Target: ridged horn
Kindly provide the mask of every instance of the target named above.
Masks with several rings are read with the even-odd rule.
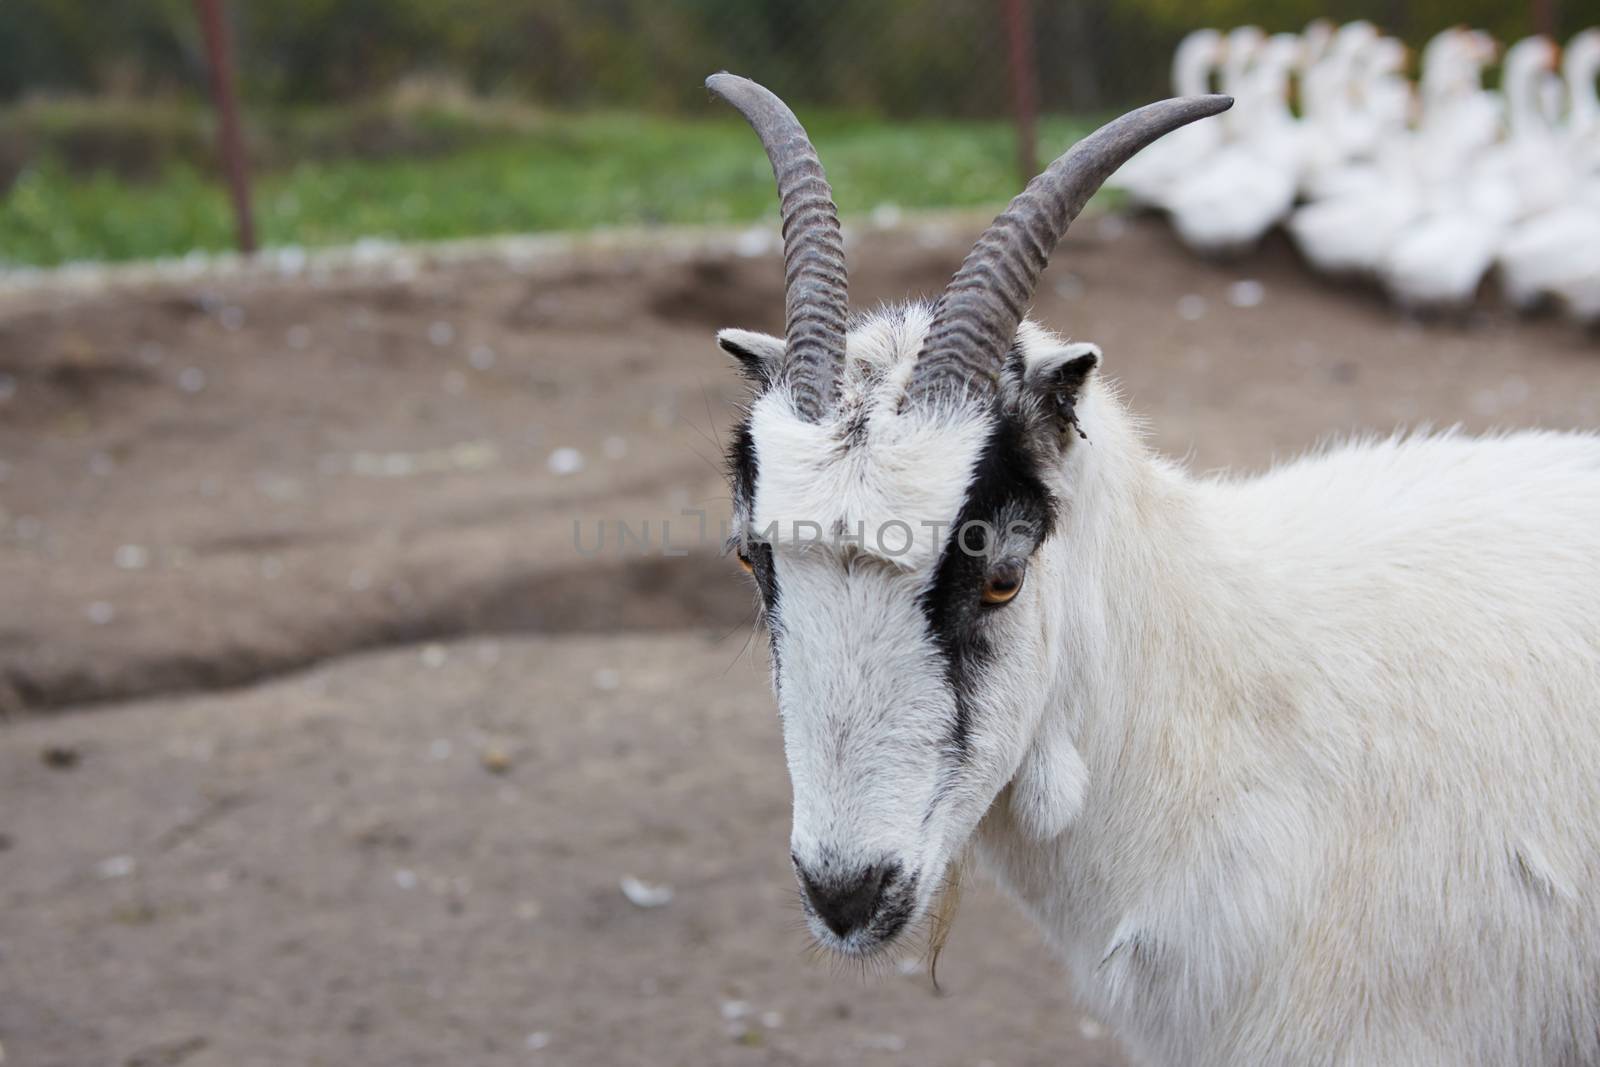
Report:
[[[1016,196],[979,239],[939,299],[901,406],[948,392],[983,400],[997,392],[1002,363],[1050,256],[1088,199],[1129,158],[1163,135],[1196,120],[1225,111],[1233,102],[1229,96],[1214,95],[1171,99],[1147,105],[1109,123],[1071,147]]]
[[[793,112],[773,93],[753,81],[723,72],[707,78],[707,89],[739,110],[757,134],[771,162],[780,198],[785,262],[785,377],[791,388],[799,415],[816,423],[833,404],[845,360],[847,301],[847,278],[842,233],[832,195],[816,151]]]

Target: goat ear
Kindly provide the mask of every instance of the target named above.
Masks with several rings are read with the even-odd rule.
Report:
[[[770,384],[781,367],[786,345],[783,339],[762,333],[738,329],[723,329],[717,335],[718,345],[738,361],[740,372],[757,387],[764,387]]]
[[[1077,420],[1076,407],[1082,386],[1100,363],[1101,351],[1098,346],[1085,342],[1074,342],[1049,349],[1029,361],[1025,371],[1025,384],[1040,396],[1063,434],[1071,430],[1083,436]]]
[[[1019,827],[1032,840],[1043,843],[1058,837],[1076,821],[1087,801],[1088,771],[1084,760],[1069,736],[1064,715],[1047,715],[1011,783],[1011,812]]]

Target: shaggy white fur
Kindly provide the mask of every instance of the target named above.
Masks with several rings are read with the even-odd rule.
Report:
[[[1030,560],[1022,593],[985,617],[996,655],[973,683],[968,753],[954,768],[946,739],[956,700],[920,600],[934,577],[939,547],[886,561],[858,546],[774,545],[781,601],[779,701],[795,798],[793,847],[800,862],[896,863],[917,880],[916,910],[925,912],[944,871],[968,846],[1044,930],[1084,1004],[1114,1027],[1138,1062],[1193,1067],[1320,1065],[1494,1067],[1600,1064],[1600,438],[1530,431],[1477,440],[1455,434],[1362,441],[1329,448],[1250,479],[1197,478],[1153,453],[1111,387],[1091,376],[1075,403],[1085,440],[1067,437],[1045,472],[1058,503],[1055,530]],[[759,461],[754,526],[776,520],[955,521],[993,416],[894,409],[927,319],[915,309],[872,318],[852,332],[842,409],[819,427],[795,419],[780,388],[757,401],[751,428]],[[1068,349],[1042,330],[1020,332],[1030,382]],[[881,946],[836,938],[814,923],[818,938],[846,953]]]

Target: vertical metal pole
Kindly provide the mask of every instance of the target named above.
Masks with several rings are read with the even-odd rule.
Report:
[[[255,252],[257,246],[251,201],[249,171],[242,138],[237,101],[233,57],[220,0],[196,0],[208,52],[211,92],[219,119],[219,147],[235,213],[237,240],[240,251],[247,254]]]
[[[1034,37],[1029,0],[1002,0],[1003,12],[1006,29],[1011,91],[1017,138],[1017,155],[1021,181],[1024,185],[1038,173],[1036,134],[1038,106],[1038,85],[1034,51]]]
[[[1557,14],[1558,0],[1532,0],[1532,28],[1534,33],[1555,39],[1558,31],[1558,19]]]

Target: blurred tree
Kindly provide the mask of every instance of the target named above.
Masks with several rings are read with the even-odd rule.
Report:
[[[674,109],[707,107],[701,83],[707,72],[726,67],[757,76],[794,100],[902,114],[995,115],[1007,107],[997,0],[388,0],[230,0],[246,95],[258,103],[337,101],[378,94],[411,74],[443,75],[477,91],[509,91],[560,106],[599,105]],[[1104,109],[1161,92],[1172,47],[1184,31],[1254,22],[1271,31],[1298,29],[1315,16],[1370,18],[1416,45],[1437,30],[1460,21],[1484,27],[1506,42],[1532,31],[1535,0],[1073,0],[1037,0],[1035,8],[1042,93],[1047,108]],[[187,0],[0,0],[0,100],[38,89],[96,92],[202,92],[203,72],[198,35]],[[1560,33],[1575,32],[1584,14],[1575,0],[1556,3]]]
[[[268,98],[293,103],[357,97],[377,92],[412,70],[446,65],[443,28],[448,19],[448,5],[422,0],[233,0],[242,67],[253,91]]]
[[[0,3],[0,98],[9,98],[29,90],[157,92],[178,89],[197,91],[203,86],[204,73],[198,27],[194,23],[191,5],[185,0],[146,0],[140,3],[108,4],[95,0],[5,0]]]

